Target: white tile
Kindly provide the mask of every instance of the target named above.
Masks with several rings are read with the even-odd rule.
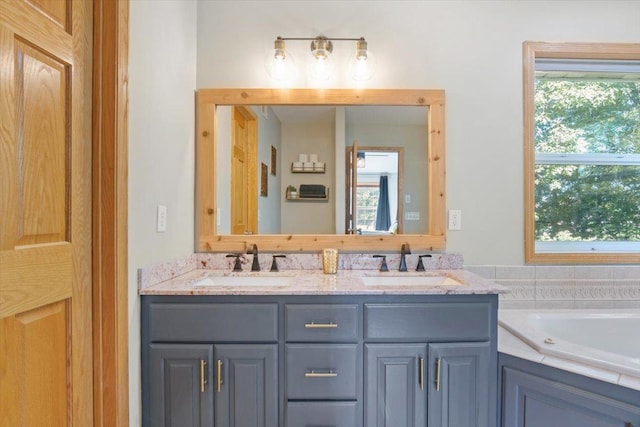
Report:
[[[577,373],[585,376],[617,384],[620,376],[619,374],[606,370],[571,361],[550,356],[545,356],[542,362],[543,364],[554,367],[571,372]]]
[[[576,296],[576,291],[573,281],[536,280],[535,287],[535,297],[536,301],[541,300],[574,300]]]
[[[612,266],[612,277],[615,279],[633,279],[640,280],[640,266]]]
[[[622,386],[637,390],[640,390],[640,377],[635,377],[623,374],[620,377],[618,384]]]
[[[496,279],[516,279],[520,280],[529,279],[535,279],[535,267],[529,266],[518,266],[500,265],[496,265],[495,268]]]
[[[504,295],[505,300],[535,300],[535,282],[532,280],[502,280],[496,279],[495,282],[502,285],[507,287],[510,292]]]
[[[574,300],[536,300],[535,305],[535,309],[573,309],[575,305]]]
[[[634,281],[617,281],[613,287],[614,293],[614,299],[623,300],[633,300],[640,299],[640,285]]]
[[[576,300],[574,308],[577,309],[603,309],[616,308],[615,305],[616,302],[613,300]]]
[[[611,267],[607,266],[574,266],[574,277],[577,279],[590,279],[594,280],[599,279],[609,279],[613,278],[613,271]]]
[[[599,280],[581,280],[575,282],[575,298],[578,300],[612,300],[616,298],[616,288],[613,281]]]
[[[614,301],[614,307],[620,309],[640,309],[640,299],[636,299],[638,300],[618,300]]]
[[[565,279],[574,279],[574,266],[535,266],[535,279],[548,279],[552,280]]]
[[[486,279],[495,279],[495,266],[491,265],[473,265],[469,266],[464,266],[464,269],[480,276]]]
[[[502,309],[535,309],[535,300],[505,300],[503,295],[500,295],[499,300],[499,307]]]

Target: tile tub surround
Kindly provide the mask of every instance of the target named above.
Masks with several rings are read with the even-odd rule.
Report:
[[[176,278],[196,269],[209,270],[221,270],[232,271],[234,259],[226,257],[227,253],[196,253],[183,258],[166,261],[143,267],[138,270],[138,286],[139,290]],[[297,270],[322,270],[321,254],[288,254],[284,258],[279,258],[277,262],[280,271]],[[373,258],[370,253],[339,253],[339,271],[350,270],[378,270],[381,263],[380,259]],[[463,262],[462,255],[453,253],[439,254],[434,253],[431,258],[422,258],[426,270],[457,270],[462,268]],[[259,254],[261,271],[269,273],[273,253],[263,253]],[[389,271],[398,270],[400,259],[400,253],[386,253]],[[418,262],[418,257],[422,252],[407,256],[407,270],[414,270]],[[241,261],[243,268],[246,272],[250,271],[252,260],[252,255],[242,254]]]
[[[620,266],[517,266],[483,265],[481,266],[465,266],[465,269],[509,288],[509,293],[500,295],[500,308],[511,309],[559,309],[640,308],[640,265]]]

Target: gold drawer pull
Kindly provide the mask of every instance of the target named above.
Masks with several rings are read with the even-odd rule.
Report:
[[[440,387],[441,367],[441,361],[438,357],[438,359],[436,359],[436,379],[435,383],[436,387],[436,391],[440,391]]]
[[[307,377],[318,378],[337,377],[338,373],[333,371],[323,372],[316,372],[312,370],[311,372],[305,372],[304,376]]]
[[[424,358],[420,357],[419,360],[419,381],[420,389],[423,390],[424,388]]]
[[[200,389],[201,393],[205,393],[205,385],[207,382],[205,378],[205,368],[206,364],[205,360],[200,360]]]
[[[217,362],[217,391],[218,393],[221,392],[222,378],[222,362],[223,361],[219,360]]]
[[[309,323],[305,323],[304,327],[307,328],[336,328],[338,327],[337,323],[329,322],[331,323],[318,323],[313,322]]]

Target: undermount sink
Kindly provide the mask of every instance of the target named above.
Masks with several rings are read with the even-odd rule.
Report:
[[[462,283],[448,276],[410,276],[400,274],[396,275],[362,276],[362,281],[365,286],[412,286],[416,287],[445,286],[455,286],[462,285]]]
[[[221,276],[209,275],[197,280],[193,284],[193,286],[207,287],[216,286],[287,286],[293,283],[294,277],[292,276]]]

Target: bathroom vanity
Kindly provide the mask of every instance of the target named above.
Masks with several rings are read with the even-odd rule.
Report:
[[[283,276],[281,287],[269,276],[267,286],[247,275],[244,287],[239,274],[229,283],[207,273],[195,272],[142,291],[142,341],[143,425],[304,427],[319,426],[353,427],[414,426],[496,426],[497,397],[497,294],[504,288],[461,270],[390,276],[375,272],[341,272],[334,276],[302,271],[295,276]],[[380,282],[375,277],[393,278],[398,285]],[[421,277],[430,285],[418,285]],[[450,282],[433,281],[439,277]]]

